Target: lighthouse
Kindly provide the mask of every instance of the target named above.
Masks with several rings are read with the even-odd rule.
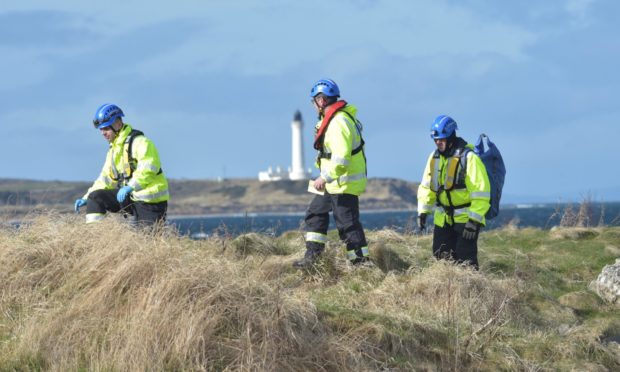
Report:
[[[292,130],[292,158],[291,169],[289,173],[289,179],[294,180],[303,180],[308,178],[307,173],[304,169],[303,139],[303,123],[300,111],[296,110],[291,126]]]
[[[291,165],[288,169],[288,174],[278,166],[275,171],[270,166],[267,171],[260,171],[258,177],[260,181],[276,181],[289,179],[290,180],[305,180],[310,178],[311,174],[311,170],[305,170],[304,154],[303,147],[303,122],[300,111],[296,110],[291,126],[291,131],[292,135],[291,148],[292,160]]]

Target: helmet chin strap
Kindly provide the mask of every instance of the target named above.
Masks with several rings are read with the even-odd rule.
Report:
[[[456,133],[452,133],[449,137],[446,138],[446,145],[444,151],[440,151],[438,152],[442,155],[449,154],[454,145],[454,144],[456,141]]]
[[[456,141],[457,137],[456,132],[454,132],[449,136],[447,138],[447,149],[452,148],[452,147]]]
[[[325,116],[326,109],[337,101],[337,96],[336,99],[332,99],[331,97],[324,99],[324,105],[319,107],[318,120],[319,118],[319,120]]]
[[[327,106],[328,105],[320,106],[319,103],[315,100],[317,99],[313,98],[314,104],[316,105],[317,111],[317,120],[321,120],[323,117],[325,113],[325,109]]]
[[[125,125],[124,122],[123,125],[119,128],[121,129],[116,130],[114,126],[114,125],[109,126],[114,133],[114,137],[109,141],[112,142],[118,137],[118,135]]]
[[[125,125],[125,124],[121,122],[122,124],[121,126],[117,131],[114,127],[114,123],[111,127],[113,132],[117,135],[118,135],[118,133],[122,130]]]

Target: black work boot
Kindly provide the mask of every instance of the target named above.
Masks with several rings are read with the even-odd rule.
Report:
[[[371,261],[369,257],[358,257],[350,261],[353,266],[360,267],[374,267],[374,265],[372,261]]]
[[[318,255],[306,255],[305,257],[299,260],[294,261],[293,263],[293,267],[300,269],[312,267],[316,262],[318,259]]]
[[[319,255],[321,254],[324,249],[324,245],[319,243],[313,242],[306,242],[306,250],[304,258],[293,262],[293,267],[301,269],[310,267],[314,265],[318,259]]]

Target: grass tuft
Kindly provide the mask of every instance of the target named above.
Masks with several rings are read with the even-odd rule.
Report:
[[[303,235],[294,231],[279,237],[251,233],[234,238],[226,234],[195,242],[166,230],[150,236],[134,230],[112,217],[99,224],[86,225],[76,216],[45,214],[33,216],[20,228],[0,228],[0,364],[2,370],[82,370],[105,371],[128,370],[255,370],[297,371],[422,370],[619,370],[620,361],[615,340],[620,334],[618,308],[602,301],[586,288],[605,265],[614,261],[620,229],[608,227],[585,228],[594,233],[588,236],[512,228],[482,233],[480,240],[480,271],[431,258],[429,235],[400,234],[391,230],[367,232],[374,268],[350,266],[344,254],[344,247],[332,231],[325,251],[315,268],[295,271],[290,264],[304,253]]]

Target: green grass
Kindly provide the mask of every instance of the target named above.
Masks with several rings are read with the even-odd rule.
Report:
[[[480,272],[432,259],[430,236],[405,235],[389,230],[367,232],[374,268],[353,268],[346,262],[344,247],[333,230],[328,234],[330,241],[317,267],[297,271],[290,264],[304,253],[303,234],[295,230],[278,237],[256,234],[193,241],[167,232],[154,236],[136,233],[111,218],[98,225],[85,225],[75,216],[40,216],[19,231],[0,230],[0,336],[0,371],[63,370],[322,370],[329,371],[388,370],[459,370],[470,371],[525,370],[619,370],[620,352],[617,345],[604,342],[606,338],[620,334],[619,306],[606,303],[587,288],[606,264],[614,263],[620,240],[620,228],[539,230],[506,228],[482,233],[479,243]]]

